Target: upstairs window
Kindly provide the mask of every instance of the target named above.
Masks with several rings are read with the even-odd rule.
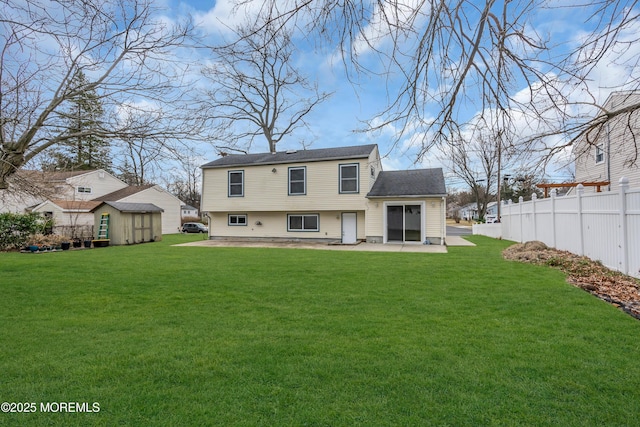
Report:
[[[598,164],[604,162],[604,152],[602,144],[600,144],[595,147],[596,148],[595,153],[595,163]]]
[[[78,187],[77,188],[77,193],[85,193],[89,194],[92,193],[92,188],[90,187],[84,187],[80,186]]]
[[[359,193],[359,166],[356,162],[356,164],[345,164],[339,166],[340,184],[339,193]]]
[[[288,171],[288,195],[306,195],[306,167],[291,167]]]
[[[228,197],[244,197],[244,171],[228,171]]]

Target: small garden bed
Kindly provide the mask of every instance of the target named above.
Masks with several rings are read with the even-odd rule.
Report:
[[[567,282],[588,292],[618,307],[635,318],[640,319],[640,281],[634,278],[609,269],[600,263],[583,256],[579,256],[569,252],[550,248],[541,242],[535,241],[511,246],[503,251],[504,259],[550,266],[562,270],[567,276]]]

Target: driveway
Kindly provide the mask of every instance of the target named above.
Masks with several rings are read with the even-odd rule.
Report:
[[[447,225],[447,236],[464,236],[471,235],[472,233],[472,228],[469,226],[458,225],[454,226],[451,225]]]

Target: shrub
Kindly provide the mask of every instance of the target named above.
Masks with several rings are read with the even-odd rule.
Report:
[[[37,213],[18,214],[16,213],[0,213],[0,250],[7,250],[19,248],[24,246],[32,235],[42,232],[51,225],[51,221],[44,218]]]

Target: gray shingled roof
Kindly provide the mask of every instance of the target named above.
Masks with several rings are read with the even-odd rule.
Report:
[[[379,174],[370,192],[367,194],[367,198],[390,197],[427,196],[442,196],[446,195],[446,190],[443,173],[441,168],[434,168],[432,169],[426,169],[395,171],[384,171]]]
[[[320,161],[338,159],[351,159],[368,157],[375,148],[375,144],[367,145],[305,150],[292,150],[285,152],[248,154],[240,155],[228,155],[208,163],[201,166],[202,169],[211,168],[218,168],[244,166],[264,164],[276,164]]]
[[[134,213],[157,212],[164,212],[164,209],[150,203],[134,203],[120,202],[106,201],[102,203],[112,207],[116,209],[121,212]],[[101,204],[92,210],[92,212],[98,210],[102,204]]]
[[[146,184],[148,185],[135,186],[131,186],[125,187],[119,190],[95,198],[92,200],[99,201],[117,201],[155,186],[155,184]]]

